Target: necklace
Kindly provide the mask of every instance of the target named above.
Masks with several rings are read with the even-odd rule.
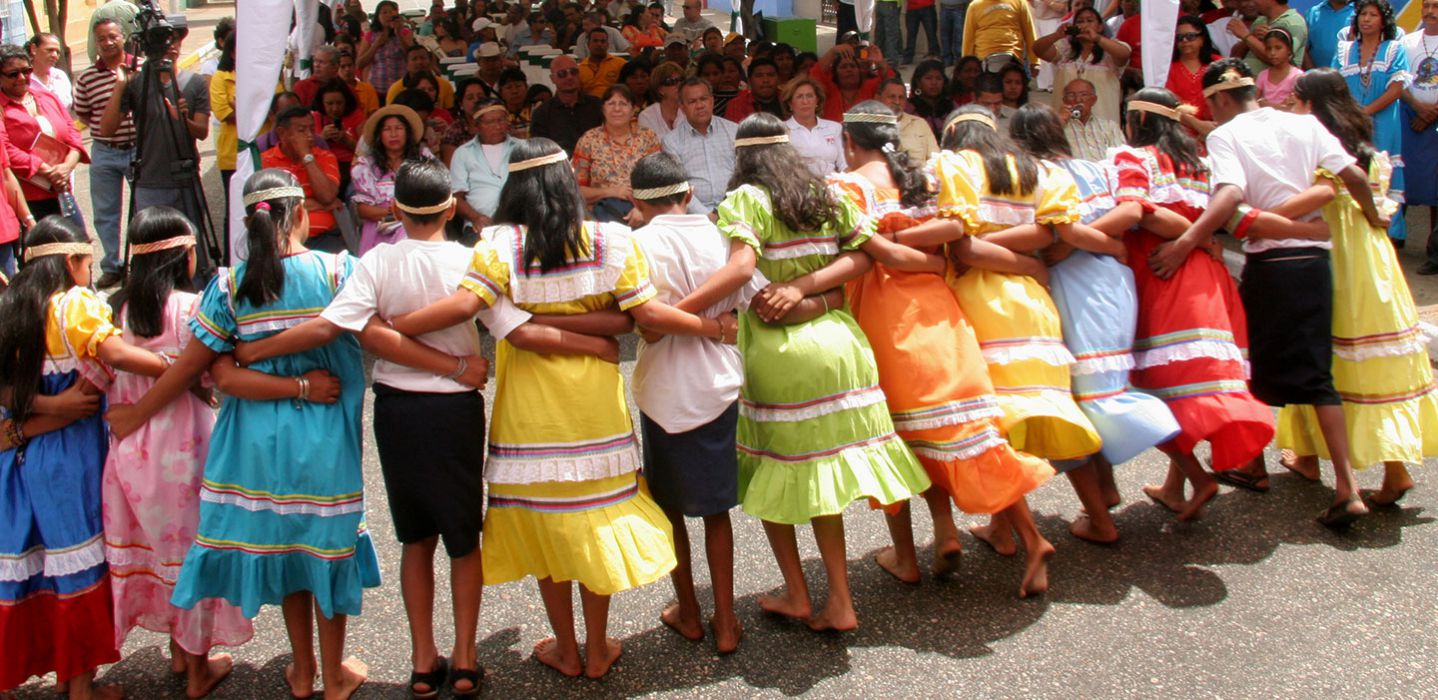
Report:
[[[1360,81],[1365,90],[1370,87],[1372,70],[1381,46],[1381,41],[1379,46],[1375,46],[1372,54],[1366,64],[1362,61],[1363,49],[1363,45],[1361,41],[1358,44],[1359,53],[1358,57],[1359,63],[1359,73]]]

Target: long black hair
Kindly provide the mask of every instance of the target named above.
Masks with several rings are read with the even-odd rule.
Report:
[[[572,168],[567,159],[546,165],[511,172],[501,190],[493,219],[495,223],[522,226],[526,229],[523,252],[526,269],[537,263],[541,271],[547,271],[564,266],[571,257],[589,253],[583,232],[585,205]],[[537,137],[517,141],[511,153],[509,164],[513,165],[526,160],[565,153],[555,142],[546,138]]]
[[[46,349],[45,330],[47,304],[53,295],[75,285],[67,266],[68,255],[53,255],[40,257],[26,263],[0,298],[0,372],[0,384],[11,390],[7,407],[13,420],[21,423],[29,417],[35,396],[39,394]],[[82,229],[68,219],[53,214],[41,220],[25,235],[26,248],[53,243],[89,243]]]
[[[380,23],[380,17],[382,12],[387,6],[394,9],[397,14],[399,11],[398,3],[393,0],[382,0],[376,6],[374,11],[371,17],[370,30],[375,33],[386,31],[387,27]]]
[[[1064,133],[1063,126],[1058,116],[1049,105],[1038,102],[1032,102],[1020,108],[1009,121],[1009,135],[1015,144],[1037,158],[1055,160],[1072,158],[1071,151]]]
[[[1382,27],[1380,31],[1380,39],[1384,41],[1394,40],[1397,36],[1397,27],[1394,9],[1390,3],[1385,0],[1357,0],[1353,3],[1354,13],[1350,28],[1350,39],[1357,43],[1362,39],[1359,27],[1359,15],[1367,6],[1374,6],[1380,14],[1382,21]]]
[[[902,204],[910,207],[922,205],[929,199],[930,194],[925,177],[910,163],[907,152],[902,148],[897,123],[863,122],[844,121],[843,126],[844,133],[848,135],[855,147],[880,153],[885,160],[890,175],[900,191]],[[846,114],[864,115],[897,116],[888,106],[876,100],[866,100],[853,106]]]
[[[1353,98],[1346,82],[1339,71],[1331,68],[1317,68],[1300,75],[1294,87],[1295,97],[1311,104],[1311,112],[1342,144],[1347,152],[1358,160],[1360,167],[1367,170],[1376,152],[1373,143],[1373,122]]]
[[[768,191],[773,215],[795,232],[817,231],[836,219],[839,211],[838,204],[823,180],[813,174],[795,149],[788,143],[737,147],[733,175],[728,186],[731,191],[745,184],[756,185]],[[736,135],[737,139],[770,137],[787,135],[787,129],[782,121],[769,113],[757,112],[748,117],[739,125]]]
[[[981,156],[990,191],[997,194],[1027,195],[1036,188],[1039,174],[1037,161],[1012,143],[1008,138],[989,125],[975,121],[953,122],[954,117],[968,114],[981,115],[993,119],[993,112],[986,107],[971,103],[959,108],[952,113],[944,130],[941,145],[945,151],[972,150]],[[1010,170],[1010,157],[1019,178],[1015,181]]]
[[[188,265],[190,247],[178,247],[131,257],[126,284],[108,299],[115,317],[129,330],[141,337],[152,338],[164,333],[164,312],[170,293],[176,289],[194,292]],[[195,228],[183,214],[169,206],[156,206],[138,210],[127,228],[127,239],[132,245],[155,242],[186,235],[195,236]]]
[[[1178,18],[1175,27],[1175,40],[1172,55],[1171,62],[1178,62],[1180,58],[1180,43],[1177,39],[1178,27],[1187,25],[1195,29],[1201,36],[1201,44],[1198,57],[1201,63],[1208,64],[1221,57],[1217,50],[1207,29],[1207,25],[1200,16],[1186,15]]]
[[[405,130],[405,142],[403,153],[402,163],[422,158],[423,134],[415,134],[409,120],[399,114],[391,114],[383,118],[375,127],[371,141],[365,144],[365,153],[369,158],[376,173],[381,175],[392,172],[390,168],[386,150],[381,138],[385,125],[392,120],[398,120]],[[473,115],[465,115],[466,119]]]
[[[347,116],[353,113],[359,106],[358,99],[348,84],[342,78],[333,78],[323,83],[316,89],[314,98],[309,109],[329,121],[324,106],[324,96],[329,93],[340,93],[344,100],[344,115]]]
[[[218,61],[217,70],[226,71],[236,71],[237,29],[232,25],[228,33],[224,34],[220,39],[221,53]]]
[[[1208,171],[1199,156],[1197,143],[1185,128],[1179,122],[1167,117],[1145,112],[1132,112],[1127,115],[1127,122],[1130,138],[1130,144],[1136,147],[1154,146],[1161,152],[1169,156],[1180,173],[1200,174]],[[1130,100],[1146,101],[1177,109],[1183,104],[1175,94],[1164,88],[1156,87],[1146,87],[1131,95]]]
[[[237,287],[235,294],[257,307],[266,305],[278,299],[284,287],[285,274],[282,260],[288,247],[287,242],[296,217],[303,211],[304,196],[287,196],[270,198],[246,207],[247,240],[249,253],[244,274]],[[262,170],[249,177],[243,190],[245,196],[258,191],[281,187],[299,187],[298,181],[287,171],[272,168]]]
[[[1079,16],[1088,13],[1094,15],[1096,21],[1102,30],[1104,22],[1101,13],[1090,6],[1080,8],[1074,11],[1070,26],[1076,26]],[[1067,37],[1069,43],[1071,59],[1078,62],[1083,50],[1082,43],[1076,34]],[[1101,64],[1103,60],[1104,51],[1100,42],[1094,41],[1092,47],[1090,63],[1094,65]]]

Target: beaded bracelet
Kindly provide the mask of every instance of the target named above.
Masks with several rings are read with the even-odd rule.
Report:
[[[12,449],[17,449],[22,447],[28,442],[28,438],[24,435],[22,427],[20,423],[12,419],[8,419],[4,421],[3,430],[6,439],[10,444]]]

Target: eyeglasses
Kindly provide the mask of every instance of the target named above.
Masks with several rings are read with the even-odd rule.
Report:
[[[1093,92],[1066,92],[1063,96],[1065,100],[1079,100],[1091,98],[1095,96]]]
[[[663,79],[661,82],[660,80],[660,85],[666,87],[676,86],[682,82],[681,78],[677,77],[671,77]]]
[[[1199,32],[1185,32],[1176,34],[1176,39],[1179,41],[1189,41],[1201,38],[1203,35]]]
[[[9,79],[14,79],[21,76],[28,77],[33,74],[33,69],[29,68],[22,69],[18,69],[13,71],[8,71],[0,74]]]
[[[576,67],[573,69],[562,69],[554,71],[554,77],[559,78],[565,78],[578,75],[579,71]]]

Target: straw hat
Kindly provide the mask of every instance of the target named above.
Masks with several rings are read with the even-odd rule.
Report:
[[[419,114],[407,106],[399,105],[388,105],[371,114],[362,127],[362,140],[373,148],[377,144],[376,133],[381,122],[387,117],[397,115],[406,121],[410,127],[411,142],[417,143],[424,137],[425,125]]]

